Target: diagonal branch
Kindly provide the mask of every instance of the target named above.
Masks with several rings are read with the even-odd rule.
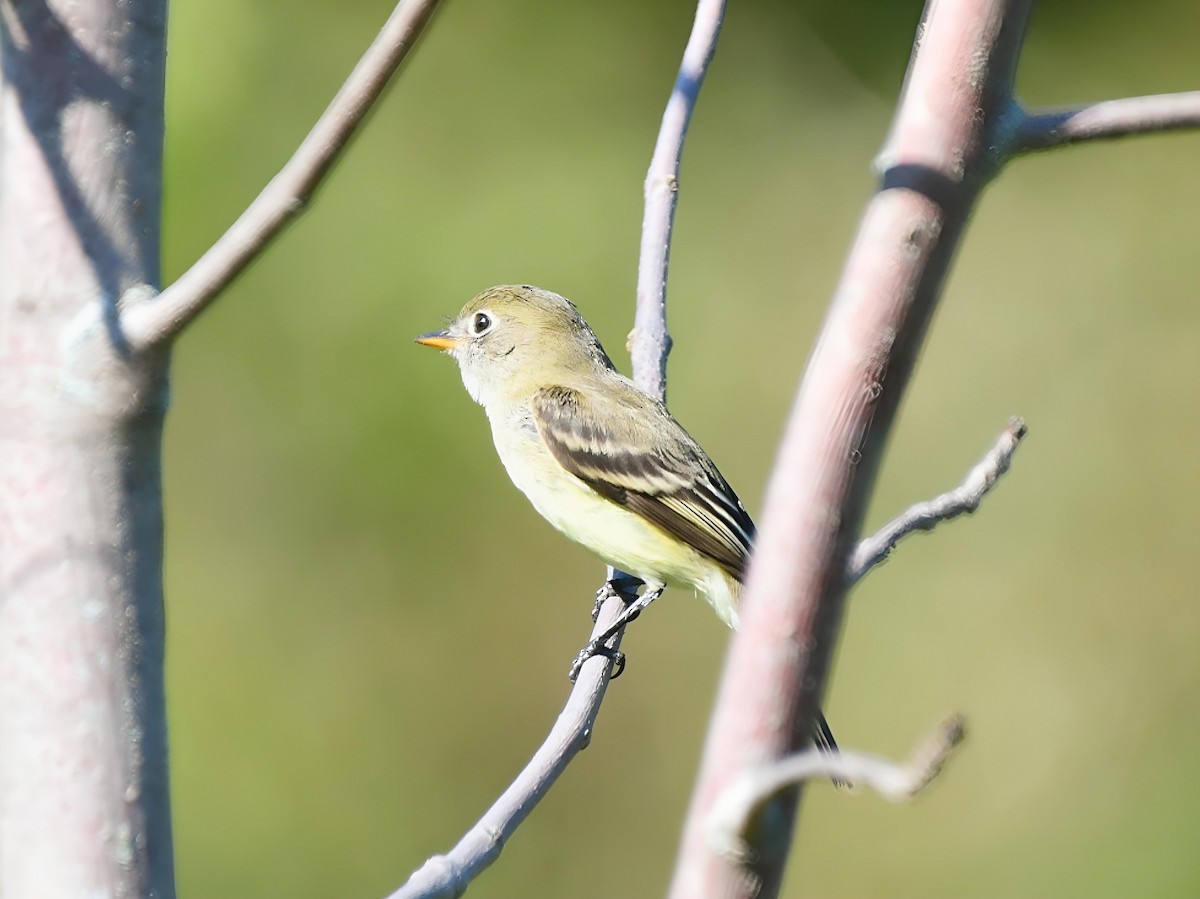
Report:
[[[1017,154],[1063,146],[1090,140],[1101,140],[1195,128],[1200,127],[1200,90],[1111,100],[1063,110],[1033,110],[1022,115],[1013,140],[1012,153]]]
[[[751,835],[753,861],[736,865],[712,852],[707,825],[712,805],[743,772],[804,747],[828,677],[847,590],[846,560],[854,550],[886,442],[957,249],[980,191],[997,169],[990,152],[1010,124],[1013,78],[1033,0],[928,0],[893,126],[880,155],[881,189],[870,199],[797,395],[772,476],[744,594],[742,626],[730,648],[685,825],[669,897],[773,898],[781,888],[799,797],[796,786],[771,799],[766,824]]]
[[[941,523],[976,510],[983,499],[1008,470],[1011,460],[1027,431],[1023,420],[1014,417],[985,457],[970,471],[960,486],[931,500],[915,504],[888,523],[875,534],[859,543],[848,564],[846,578],[849,585],[853,585],[889,555],[901,539],[916,531],[931,531]]]
[[[429,899],[461,896],[472,880],[497,859],[508,840],[579,752],[587,746],[609,682],[610,659],[600,656],[594,656],[584,663],[566,704],[544,742],[523,770],[492,806],[449,852],[429,858],[389,899]],[[605,602],[593,631],[593,637],[603,633],[621,614],[629,598],[614,597]],[[613,647],[619,647],[619,632]]]
[[[713,806],[709,820],[709,840],[713,851],[730,860],[744,862],[751,860],[754,854],[744,837],[766,802],[787,787],[809,780],[824,779],[868,786],[892,802],[907,801],[924,789],[939,775],[950,756],[966,737],[965,719],[959,714],[944,721],[938,729],[915,748],[909,760],[902,764],[876,756],[850,750],[832,754],[810,749],[750,771],[732,783]]]
[[[142,301],[127,296],[121,315],[121,328],[133,351],[168,344],[230,284],[305,207],[411,49],[436,8],[438,0],[401,0],[324,113],[287,163],[229,229],[181,277],[154,298]]]

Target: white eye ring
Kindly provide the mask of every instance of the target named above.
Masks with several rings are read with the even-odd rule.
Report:
[[[485,310],[474,313],[471,319],[470,327],[471,333],[475,336],[481,336],[489,331],[494,327],[495,321],[491,313]]]

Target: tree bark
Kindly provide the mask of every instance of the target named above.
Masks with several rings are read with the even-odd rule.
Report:
[[[118,298],[149,298],[159,282],[166,4],[164,0],[0,0],[0,611],[0,897],[174,896],[163,673],[161,438],[167,394],[166,352],[131,353],[118,325]]]

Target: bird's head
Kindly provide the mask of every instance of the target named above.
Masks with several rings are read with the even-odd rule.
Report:
[[[597,338],[573,304],[562,296],[527,285],[491,287],[468,302],[446,329],[417,337],[417,343],[445,350],[458,362],[465,385],[472,398],[486,407],[495,399],[524,400],[544,386],[577,386],[597,371],[614,368]]]

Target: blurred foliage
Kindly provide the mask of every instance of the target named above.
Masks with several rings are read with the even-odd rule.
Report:
[[[167,442],[169,680],[179,884],[187,897],[383,897],[429,854],[448,848],[498,794],[541,740],[567,693],[567,664],[585,637],[600,565],[546,527],[507,480],[451,362],[410,342],[489,284],[528,280],[575,298],[621,364],[631,315],[644,170],[694,10],[688,1],[598,4],[449,3],[309,213],[202,319],[178,348]],[[808,796],[786,894],[829,897],[1186,896],[1198,892],[1200,619],[1190,558],[1200,526],[1196,281],[1200,136],[1174,135],[1056,152],[1015,163],[983,197],[890,449],[870,521],[954,484],[1014,412],[1032,428],[1011,474],[975,517],[911,541],[852,598],[827,709],[845,744],[899,756],[951,709],[969,714],[970,741],[933,791],[906,808],[817,785]],[[784,417],[861,210],[907,59],[918,3],[733,3],[686,151],[671,273],[671,405],[756,510]],[[700,602],[676,593],[636,624],[626,641],[631,667],[610,693],[593,741],[471,896],[657,896],[666,884],[727,635]],[[285,160],[390,9],[385,2],[181,1],[172,4],[168,92],[166,278],[177,276],[220,233]],[[1034,18],[1018,85],[1025,100],[1054,104],[1195,87],[1196,3],[1048,3]]]

